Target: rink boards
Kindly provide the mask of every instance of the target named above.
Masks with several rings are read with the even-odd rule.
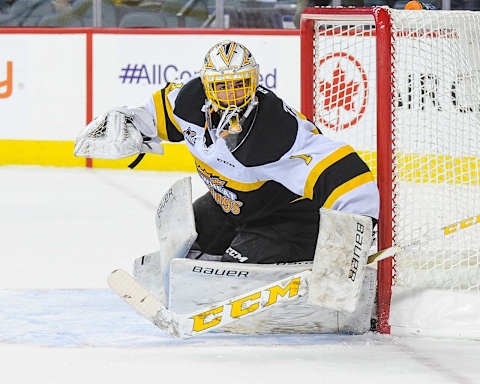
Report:
[[[247,45],[261,64],[259,79],[261,85],[283,96],[289,104],[296,108],[300,106],[300,55],[299,30],[264,31],[232,30],[221,31],[160,29],[126,29],[104,30],[99,29],[25,28],[16,30],[0,28],[0,113],[3,118],[0,128],[0,164],[71,166],[85,166],[86,160],[73,157],[73,140],[92,118],[113,107],[125,105],[134,106],[143,104],[149,96],[173,80],[186,81],[199,73],[205,53],[209,47],[220,40],[233,39]],[[194,171],[193,162],[184,144],[166,144],[164,156],[146,156],[137,169],[156,170]],[[87,165],[102,168],[125,168],[133,161],[134,157],[121,160],[91,160]]]

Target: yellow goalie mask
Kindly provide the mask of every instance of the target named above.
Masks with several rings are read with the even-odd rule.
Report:
[[[225,110],[231,110],[244,107],[251,101],[255,94],[256,89],[258,85],[258,65],[249,50],[242,45],[233,41],[223,41],[213,46],[206,55],[201,72],[201,77],[207,97],[215,107]]]

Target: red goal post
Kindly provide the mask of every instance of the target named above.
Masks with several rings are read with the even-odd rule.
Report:
[[[314,92],[312,80],[314,76],[314,52],[312,48],[314,37],[314,22],[321,15],[322,19],[339,18],[346,20],[351,19],[359,21],[373,17],[381,28],[376,28],[377,52],[378,57],[377,64],[377,71],[385,70],[385,74],[377,84],[377,91],[379,95],[377,100],[378,116],[385,116],[381,119],[377,119],[378,129],[377,148],[384,153],[378,153],[377,172],[377,181],[381,196],[392,196],[392,165],[391,158],[388,154],[392,152],[391,141],[392,108],[391,103],[385,103],[384,100],[392,100],[390,79],[391,75],[390,69],[391,65],[390,40],[390,21],[387,11],[382,8],[346,8],[342,9],[330,8],[309,8],[304,11],[301,21],[301,107],[302,111],[309,119],[314,120]],[[388,322],[392,277],[392,262],[390,258],[379,262],[378,275],[378,286],[379,291],[377,308],[378,324],[378,330],[383,333],[390,333]],[[380,219],[378,225],[378,248],[383,249],[392,246],[392,219],[391,215],[392,209],[391,199],[381,198]],[[331,30],[332,36],[336,33],[342,35],[342,31]]]
[[[378,241],[378,250],[395,245],[403,246],[416,241],[436,230],[480,215],[480,142],[478,132],[480,120],[480,17],[477,12],[461,11],[417,11],[393,10],[386,7],[367,8],[309,8],[303,11],[301,22],[301,108],[303,113],[317,125],[324,134],[349,143],[359,152],[376,176],[381,198]],[[389,334],[393,326],[399,333],[458,336],[451,325],[460,315],[455,308],[460,297],[468,303],[480,300],[480,233],[473,229],[453,239],[426,242],[415,249],[397,253],[393,261],[388,259],[378,263],[378,331]],[[432,292],[442,299],[452,298],[443,304],[449,313],[435,316],[436,306],[431,307],[432,317],[449,318],[445,323],[428,323],[417,311],[418,306],[428,307]],[[474,320],[469,329],[476,335],[480,334],[480,320]],[[399,297],[412,299],[410,308],[400,301]],[[479,317],[480,312],[474,312],[472,319]]]

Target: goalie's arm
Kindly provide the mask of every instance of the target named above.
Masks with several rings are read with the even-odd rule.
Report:
[[[171,141],[176,142],[183,141],[184,137],[181,128],[174,115],[173,111],[178,93],[183,85],[179,83],[168,83],[166,87],[154,93],[145,105],[145,109],[151,113],[154,118],[155,126],[155,135],[166,141]]]

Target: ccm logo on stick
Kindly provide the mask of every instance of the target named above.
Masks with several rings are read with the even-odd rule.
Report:
[[[461,230],[476,224],[480,223],[480,215],[477,215],[464,220],[458,223],[448,226],[444,228],[444,235],[448,235],[457,231],[457,230]]]
[[[193,322],[192,331],[199,332],[214,326],[220,325],[227,318],[240,318],[274,304],[278,302],[278,296],[282,296],[286,299],[297,297],[299,292],[300,277],[296,277],[287,282],[284,288],[278,285],[272,286],[264,290],[237,299],[225,305],[222,305],[205,312],[192,316]]]

